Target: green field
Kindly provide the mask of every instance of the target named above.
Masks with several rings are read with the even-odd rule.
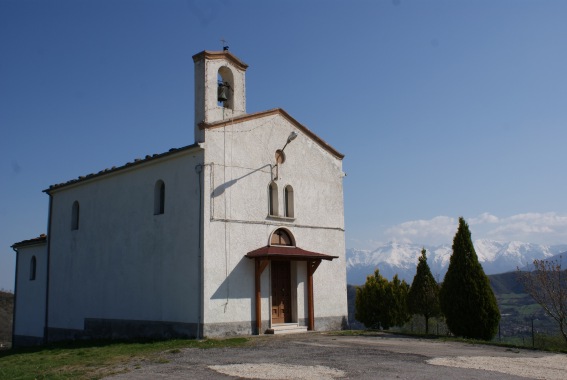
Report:
[[[532,297],[525,292],[522,286],[518,281],[518,274],[515,272],[501,274],[488,276],[497,299],[501,315],[500,330],[499,340],[524,343],[528,345],[532,344],[532,325],[533,327],[533,336],[553,336],[558,334],[558,329],[557,324],[553,319],[546,315],[541,306],[534,301]]]

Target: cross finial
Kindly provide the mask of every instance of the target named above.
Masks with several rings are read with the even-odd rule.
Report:
[[[229,50],[229,46],[227,44],[228,41],[227,41],[223,38],[222,37],[220,41],[222,42],[223,51],[227,51]]]

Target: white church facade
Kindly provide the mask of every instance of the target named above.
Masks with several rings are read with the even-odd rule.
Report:
[[[47,235],[13,244],[17,254],[13,343],[17,345],[37,344],[59,340],[92,338],[115,339],[142,337],[205,337],[278,332],[282,330],[339,330],[347,321],[342,155],[283,110],[276,109],[250,114],[246,114],[245,74],[248,66],[230,52],[204,51],[193,56],[195,67],[195,143],[52,186],[43,191],[50,197]]]

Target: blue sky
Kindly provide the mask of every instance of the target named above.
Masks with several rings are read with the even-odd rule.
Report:
[[[193,142],[193,53],[221,48],[220,38],[227,39],[231,51],[250,66],[247,72],[247,112],[281,107],[345,155],[345,214],[347,247],[372,248],[393,239],[425,244],[450,243],[460,215],[468,220],[474,237],[550,244],[567,243],[567,177],[565,173],[567,124],[567,1],[408,1],[151,1],[89,0],[50,1],[0,0],[0,288],[13,290],[15,254],[9,245],[46,232],[48,197],[41,191],[53,184]]]

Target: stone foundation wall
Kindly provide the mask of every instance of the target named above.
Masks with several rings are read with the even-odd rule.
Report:
[[[242,336],[257,334],[255,321],[246,321],[226,323],[207,324],[200,326],[195,323],[125,320],[101,319],[90,318],[85,320],[85,330],[54,328],[48,328],[48,338],[49,342],[96,339],[122,340],[141,339],[159,339]],[[346,315],[336,317],[327,317],[315,318],[315,331],[330,331],[348,328]],[[43,343],[43,338],[16,336],[16,345],[35,345]],[[261,335],[269,328],[269,321],[265,319],[262,323]],[[301,318],[299,325],[306,326],[307,321]]]
[[[315,318],[315,331],[335,331],[348,329],[348,322],[346,314],[345,316],[325,317]]]
[[[0,346],[6,347],[10,345],[12,340],[13,312],[14,294],[0,291]]]
[[[22,335],[15,335],[14,338],[13,347],[22,347],[39,346],[45,343],[43,337],[24,336]]]
[[[232,336],[253,335],[257,334],[256,321],[239,321],[241,322],[219,323],[215,323],[205,324],[203,327],[203,337],[227,337]],[[262,325],[260,333],[263,334],[269,327],[269,321],[267,320],[262,321]]]
[[[85,320],[85,326],[84,330],[53,328],[48,328],[48,338],[49,342],[53,342],[69,340],[102,339],[119,340],[142,339],[162,339],[185,338],[196,338],[198,335],[198,324],[192,323],[127,320],[103,319],[89,318]]]

